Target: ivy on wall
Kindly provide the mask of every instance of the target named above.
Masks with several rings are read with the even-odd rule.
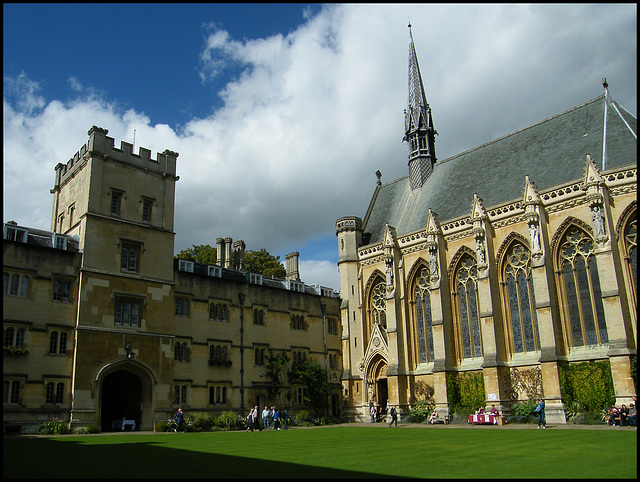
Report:
[[[485,396],[484,377],[482,372],[476,372],[454,373],[449,372],[447,375],[447,387],[449,407],[450,411],[455,412],[461,412],[474,411],[480,407],[485,407]]]
[[[576,402],[586,411],[598,411],[615,403],[615,395],[611,373],[610,361],[591,361],[576,363],[560,363],[560,382],[563,401],[566,407]]]

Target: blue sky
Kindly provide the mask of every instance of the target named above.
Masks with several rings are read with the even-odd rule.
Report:
[[[166,149],[179,152],[175,224],[177,251],[199,244],[214,244],[217,236],[245,240],[248,250],[265,248],[282,259],[291,251],[300,251],[300,271],[303,282],[338,288],[336,220],[344,215],[364,216],[376,183],[375,171],[380,169],[385,183],[407,175],[406,145],[402,141],[407,91],[408,21],[412,26],[420,67],[436,125],[438,159],[444,159],[601,95],[601,77],[608,78],[610,95],[635,116],[637,107],[637,8],[635,4],[549,5],[293,4],[3,4],[3,222],[14,220],[24,226],[49,229],[55,164],[67,161],[86,142],[88,129],[94,124],[107,129],[118,147],[122,140],[141,146],[152,150],[152,157]]]

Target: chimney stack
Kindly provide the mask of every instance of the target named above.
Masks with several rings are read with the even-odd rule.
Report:
[[[300,281],[299,270],[298,268],[299,252],[293,252],[285,255],[286,265],[286,279],[289,280]]]

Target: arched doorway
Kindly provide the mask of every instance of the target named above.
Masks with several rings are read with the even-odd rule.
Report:
[[[382,355],[378,354],[369,363],[367,380],[369,388],[369,399],[379,403],[382,409],[383,413],[386,413],[386,406],[388,398],[387,372],[388,364],[386,360]]]
[[[136,430],[139,430],[142,422],[142,409],[143,405],[142,382],[138,376],[127,370],[121,369],[106,375],[102,381],[101,398],[101,423],[102,431],[122,430],[122,424],[116,423],[124,418],[135,421]]]

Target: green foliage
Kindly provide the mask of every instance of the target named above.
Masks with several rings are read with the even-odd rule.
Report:
[[[284,351],[275,351],[269,346],[267,355],[265,357],[266,376],[270,378],[269,395],[269,400],[276,401],[279,399],[281,392],[285,385],[284,375],[291,359],[289,355]]]
[[[630,365],[630,374],[637,392],[637,355],[633,355],[631,356]]]
[[[190,431],[199,432],[210,431],[214,425],[214,419],[209,413],[205,412],[191,412],[185,419],[185,423],[186,427],[189,427]]]
[[[283,264],[279,261],[280,257],[276,256],[274,257],[263,248],[259,251],[247,250],[245,253],[245,270],[254,273],[261,274],[264,276],[272,276],[278,278],[286,278],[286,270]]]
[[[306,422],[309,417],[309,412],[306,410],[301,410],[291,417],[293,421],[296,425],[298,425],[302,422]]]
[[[292,384],[300,384],[304,386],[304,394],[305,402],[315,410],[316,417],[318,416],[318,412],[328,407],[328,399],[330,391],[330,387],[327,378],[327,372],[317,361],[306,359],[301,363],[294,365],[290,374],[290,380]]]
[[[189,248],[181,251],[176,255],[176,258],[199,263],[217,265],[217,249],[209,245],[193,245],[193,248]]]
[[[615,401],[615,396],[609,360],[604,361],[592,361],[577,363],[564,363],[560,365],[560,380],[562,396],[566,406],[574,402],[578,402],[585,412],[597,412],[601,409],[610,407]]]
[[[412,404],[410,412],[406,416],[402,421],[405,423],[422,423],[426,421],[433,410],[435,403],[432,398],[431,400],[419,400]]]
[[[223,411],[215,420],[215,425],[225,430],[242,430],[244,427],[244,419],[238,416],[232,411]]]
[[[45,434],[55,435],[59,435],[68,433],[68,427],[67,422],[57,418],[52,419],[54,420],[44,422],[40,428],[40,433]]]
[[[479,407],[485,405],[485,397],[484,378],[482,372],[475,372],[455,373],[447,372],[447,381],[448,399],[450,412],[458,412],[464,410],[469,410],[474,411]]]

